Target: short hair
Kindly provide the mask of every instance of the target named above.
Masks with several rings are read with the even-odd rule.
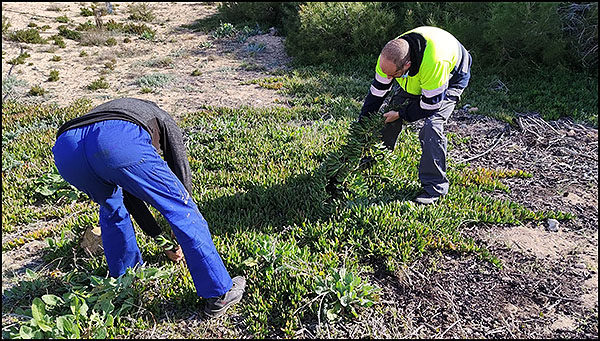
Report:
[[[408,42],[404,39],[397,38],[388,42],[381,51],[381,55],[387,59],[391,61],[396,65],[397,69],[399,69],[405,65],[409,61],[410,57],[409,52],[409,46]]]

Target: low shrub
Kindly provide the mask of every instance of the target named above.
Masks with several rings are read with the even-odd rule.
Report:
[[[141,77],[136,80],[136,84],[143,88],[159,88],[164,87],[172,81],[175,77],[174,75],[161,73],[155,73],[153,74],[145,75]]]
[[[52,82],[54,81],[58,81],[59,79],[59,71],[55,70],[51,70],[50,73],[48,80],[48,81]]]
[[[80,41],[82,36],[80,32],[75,31],[71,30],[65,25],[60,25],[62,26],[58,26],[59,35],[71,40]]]
[[[25,59],[30,57],[30,54],[26,52],[24,52],[15,58],[6,62],[9,64],[15,65],[24,64],[25,60]]]
[[[94,14],[93,10],[85,7],[81,7],[80,10],[80,14],[85,17],[94,16]]]
[[[38,85],[33,85],[29,92],[29,95],[34,96],[41,96],[48,92],[47,91],[47,90]]]
[[[150,22],[154,20],[155,16],[151,7],[148,3],[133,3],[128,5],[128,11],[130,14],[128,18],[129,19],[136,21]]]
[[[47,40],[42,38],[38,30],[34,28],[30,28],[28,29],[18,30],[13,32],[8,35],[8,40],[13,41],[26,43],[39,44],[46,44]]]
[[[54,35],[50,38],[55,41],[53,43],[61,48],[65,48],[66,46],[66,44],[62,36],[58,35]]]
[[[93,91],[99,89],[108,89],[109,87],[109,83],[105,81],[104,77],[100,77],[99,79],[95,80],[87,86],[87,89]]]
[[[298,9],[300,2],[220,2],[218,9],[222,21],[231,22],[241,25],[253,26],[258,24],[263,31],[273,27],[284,34],[288,33],[287,28],[292,27],[291,22],[295,21],[297,17]]]
[[[393,12],[383,11],[381,3],[321,2],[300,4],[299,15],[300,24],[296,31],[289,32],[285,42],[288,53],[299,63],[308,64],[333,63],[337,61],[342,61],[365,54],[377,54],[390,38],[397,34],[396,29],[396,17]]]
[[[60,16],[56,18],[56,21],[60,23],[68,23],[70,21],[68,17],[65,15],[61,16]]]

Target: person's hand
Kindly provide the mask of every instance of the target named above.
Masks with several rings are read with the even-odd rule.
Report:
[[[164,251],[168,258],[173,261],[176,262],[178,262],[182,260],[183,259],[183,255],[181,247],[178,244],[176,247],[171,250],[166,250]]]
[[[385,123],[388,123],[396,121],[398,118],[399,120],[399,112],[397,111],[390,111],[388,112],[383,114],[383,115],[385,118]]]

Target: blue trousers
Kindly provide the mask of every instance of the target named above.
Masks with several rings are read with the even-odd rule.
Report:
[[[123,189],[156,208],[168,221],[182,249],[198,295],[205,298],[219,296],[227,292],[232,286],[232,281],[214,245],[207,223],[183,185],[171,170],[152,145],[150,135],[140,126],[126,121],[116,120],[107,120],[66,131],[59,136],[52,150],[58,171],[65,180],[84,192],[94,201],[99,204],[99,220],[103,245],[110,275],[114,277],[122,276],[127,268],[143,263],[130,216],[123,203]]]

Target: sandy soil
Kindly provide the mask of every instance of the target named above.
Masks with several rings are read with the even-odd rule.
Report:
[[[149,3],[157,19],[146,24],[157,31],[154,41],[144,40],[130,35],[131,42],[124,44],[125,34],[115,34],[117,46],[83,46],[72,40],[66,39],[66,48],[59,48],[51,42],[47,44],[25,44],[3,40],[2,47],[3,53],[2,68],[4,79],[12,65],[6,63],[20,54],[21,48],[31,55],[23,64],[15,66],[10,74],[28,83],[10,97],[19,97],[26,101],[52,103],[67,105],[77,98],[85,97],[91,99],[95,105],[113,98],[128,96],[151,100],[175,116],[187,111],[195,111],[206,105],[237,107],[245,105],[264,107],[275,105],[283,98],[274,91],[243,82],[265,76],[264,71],[247,70],[259,68],[269,71],[284,68],[289,60],[283,49],[282,37],[274,36],[274,32],[253,36],[243,43],[234,43],[216,40],[209,35],[182,28],[216,12],[216,7],[200,3]],[[89,20],[94,23],[94,17],[83,17],[80,13],[80,7],[90,8],[92,3],[74,2],[69,3],[31,2],[2,3],[2,15],[9,21],[11,30],[25,29],[31,22],[41,26],[47,25],[51,28],[40,33],[43,39],[59,33],[57,27],[64,24],[57,22],[55,18],[66,15],[71,21],[70,29]],[[172,82],[155,93],[142,93],[142,88],[136,82],[141,76],[162,73],[176,76]],[[102,16],[103,21],[129,22],[128,3],[114,2],[115,14]],[[109,89],[88,90],[86,86],[103,76],[110,85]],[[43,96],[27,96],[27,92],[36,84],[49,91]],[[264,50],[251,55],[248,45],[265,44]],[[59,72],[60,81],[48,82],[51,69]],[[192,72],[197,69],[203,73],[199,76],[192,76]],[[49,60],[55,55],[62,59],[56,62]],[[159,64],[168,59],[173,63]],[[79,56],[83,50],[87,55]],[[153,62],[159,66],[152,67]]]
[[[505,123],[462,110],[457,110],[447,125],[447,132],[471,139],[448,152],[454,160],[470,159],[473,167],[521,169],[534,174],[530,179],[506,179],[511,193],[498,192],[491,194],[500,199],[510,199],[534,210],[556,210],[575,214],[575,219],[560,223],[556,231],[549,231],[548,221],[517,226],[498,226],[478,223],[465,226],[463,233],[489,248],[505,265],[499,270],[475,257],[447,253],[427,256],[399,272],[396,277],[376,276],[372,279],[387,293],[384,308],[365,311],[368,323],[323,330],[318,328],[316,321],[304,321],[305,327],[298,331],[298,338],[373,336],[377,337],[476,338],[598,338],[598,131],[566,120],[545,123],[534,115],[524,113],[520,120],[521,128],[507,128]],[[266,71],[285,68],[289,60],[283,48],[282,38],[272,33],[253,36],[241,44],[215,40],[208,35],[180,27],[217,12],[215,7],[206,3],[150,3],[157,18],[149,25],[157,31],[156,39],[152,42],[131,37],[131,42],[123,43],[124,36],[117,36],[117,46],[82,46],[66,38],[67,48],[60,49],[53,45],[20,44],[3,40],[2,74],[4,80],[12,66],[7,61],[18,56],[22,47],[31,55],[24,64],[15,66],[10,75],[26,81],[27,85],[16,87],[9,96],[24,101],[65,105],[80,97],[90,98],[95,105],[115,97],[130,96],[152,100],[176,116],[208,105],[232,107],[281,105],[284,100],[276,91],[242,83],[268,75]],[[46,38],[58,33],[56,17],[65,15],[77,24],[92,19],[80,16],[80,7],[89,7],[92,3],[27,3],[2,3],[2,16],[11,22],[11,29],[22,29],[32,22],[51,27],[41,34]],[[3,276],[40,265],[40,251],[44,242],[31,242],[15,251],[3,252]],[[138,337],[170,337],[184,330],[222,335],[223,329],[188,319],[178,322],[177,329],[161,328]],[[141,76],[157,72],[175,75],[175,81],[154,93],[143,93],[135,81]],[[117,13],[102,18],[124,21],[128,18],[127,3],[114,3]],[[92,91],[85,87],[103,75],[110,85],[109,89]],[[43,96],[27,96],[32,85],[40,85],[49,92]],[[157,67],[147,66],[151,61],[169,57],[172,65]],[[255,55],[248,51],[248,44],[261,42],[266,48]],[[60,81],[47,82],[51,70],[59,70]],[[234,330],[244,329],[233,319]],[[62,57],[57,63],[49,60],[55,55]],[[190,75],[196,68],[203,73],[199,76]],[[411,127],[418,130],[419,122]],[[16,237],[3,235],[3,239]]]

